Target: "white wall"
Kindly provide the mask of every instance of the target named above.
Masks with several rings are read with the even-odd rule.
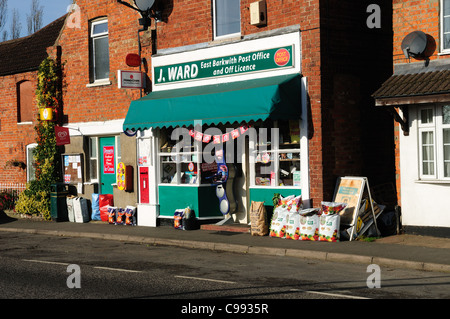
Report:
[[[424,181],[419,179],[419,150],[417,120],[417,107],[409,105],[410,129],[409,136],[404,136],[400,129],[400,161],[401,183],[401,198],[402,220],[403,225],[408,226],[423,226],[450,227],[450,182],[437,181]]]

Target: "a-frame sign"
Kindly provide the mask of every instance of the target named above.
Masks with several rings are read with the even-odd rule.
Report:
[[[353,240],[354,234],[361,234],[365,231],[358,226],[358,216],[365,187],[367,190],[373,220],[378,235],[380,235],[377,225],[375,212],[373,202],[367,177],[340,177],[337,181],[333,202],[340,202],[348,204],[343,214],[351,217],[351,221],[349,224],[351,228],[350,237],[350,241]]]

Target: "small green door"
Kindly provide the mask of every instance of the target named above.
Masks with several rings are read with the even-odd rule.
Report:
[[[100,194],[113,194],[113,188],[112,184],[116,183],[116,156],[115,141],[115,137],[100,137],[99,140],[100,169]]]

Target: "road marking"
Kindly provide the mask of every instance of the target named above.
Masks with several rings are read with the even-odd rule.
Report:
[[[115,268],[106,267],[97,266],[93,267],[93,268],[105,270],[118,271],[124,272],[137,273],[142,273],[142,271],[131,270]]]
[[[197,277],[183,276],[177,275],[173,277],[179,278],[190,279],[206,281],[208,281],[220,283],[235,284],[236,284],[236,282],[220,280],[210,279]]]
[[[315,291],[311,291],[296,289],[291,289],[291,291],[302,292],[313,294],[316,294],[329,296],[346,298],[353,299],[371,299],[369,298],[357,296],[347,295],[331,293],[321,292]]]
[[[49,261],[38,260],[34,260],[22,259],[23,261],[32,262],[48,264],[62,265],[66,266],[70,265],[69,263],[65,263]]]

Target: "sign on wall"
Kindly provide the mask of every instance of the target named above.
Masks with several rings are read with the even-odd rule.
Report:
[[[141,89],[145,88],[145,85],[143,72],[137,71],[128,71],[118,70],[118,88]]]
[[[226,76],[238,75],[257,72],[269,71],[284,68],[294,67],[293,57],[293,45],[288,46],[250,52],[214,58],[154,67],[154,85],[165,84]]]
[[[104,146],[103,149],[103,173],[106,174],[115,174],[115,163],[114,150],[114,146]]]

